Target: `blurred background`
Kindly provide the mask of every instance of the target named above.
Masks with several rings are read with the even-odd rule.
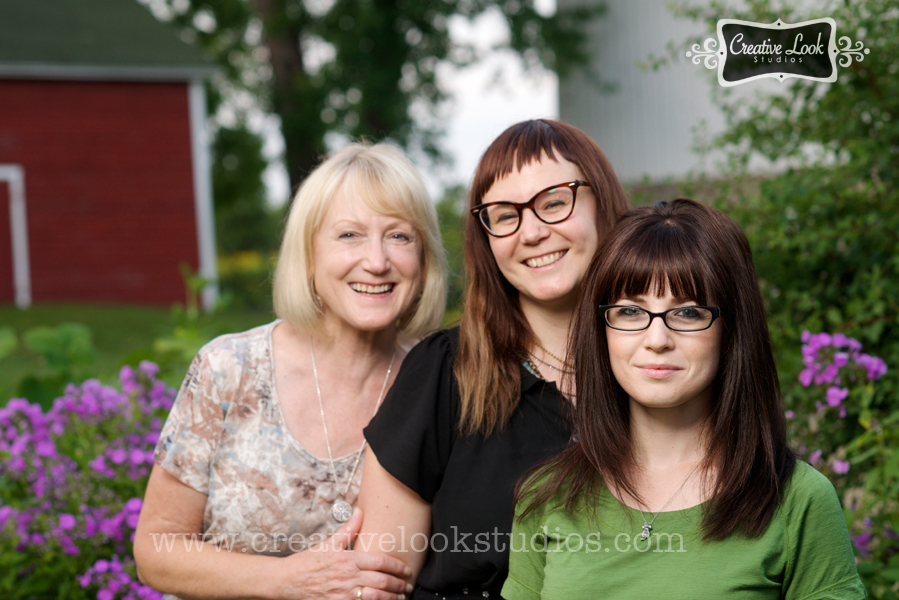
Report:
[[[855,541],[861,569],[873,598],[899,598],[899,401],[896,396],[899,349],[899,0],[744,1],[574,0],[0,0],[0,405],[17,396],[48,409],[69,383],[91,378],[114,383],[122,366],[152,360],[166,384],[177,385],[198,348],[214,336],[271,321],[271,275],[291,194],[322,156],[353,139],[388,140],[404,149],[424,173],[438,209],[452,273],[447,322],[458,319],[462,308],[461,235],[466,189],[482,150],[508,125],[527,118],[556,117],[583,129],[599,142],[636,204],[688,195],[722,208],[741,224],[750,239],[769,311],[769,322],[797,451],[831,476],[843,497]],[[847,40],[835,83],[762,80],[727,89],[718,86],[715,72],[685,57],[686,50],[714,35],[718,18],[793,23],[830,16]],[[831,377],[800,377],[829,359],[861,370]],[[861,368],[871,356],[884,360],[886,374]],[[843,360],[845,338],[865,348]],[[828,334],[828,343],[807,349],[810,334]]]

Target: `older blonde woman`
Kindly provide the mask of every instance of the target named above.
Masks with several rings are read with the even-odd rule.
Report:
[[[365,443],[362,430],[379,406],[408,350],[420,336],[440,325],[445,302],[446,270],[435,210],[418,171],[398,150],[386,145],[352,144],[321,164],[302,184],[291,207],[274,281],[275,322],[246,332],[220,337],[203,348],[193,362],[160,439],[134,546],[141,580],[162,592],[192,598],[359,598],[388,600],[405,597],[408,568],[400,560],[376,553],[345,551],[361,525],[362,515],[353,509],[360,485]]]

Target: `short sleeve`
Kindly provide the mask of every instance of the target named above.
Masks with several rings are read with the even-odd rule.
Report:
[[[785,576],[783,597],[787,600],[854,600],[866,597],[866,591],[858,575],[853,552],[844,516],[834,488],[827,478],[802,461],[796,463],[796,470],[782,510],[788,546],[788,564]]]
[[[209,360],[207,347],[201,350],[192,362],[161,433],[154,455],[155,462],[182,482],[199,492],[208,495],[210,466],[222,432],[224,420],[223,408],[214,372]]]
[[[364,430],[365,437],[379,462],[392,476],[415,492],[426,502],[433,503],[434,497],[441,485],[453,445],[456,419],[458,415],[458,389],[452,372],[458,329],[450,331],[440,331],[424,339],[411,350],[404,360],[394,383],[378,413]]]
[[[509,574],[502,589],[501,596],[508,600],[531,600],[541,598],[543,586],[546,561],[546,554],[542,550],[547,542],[545,534],[542,530],[546,517],[543,507],[538,507],[525,517],[521,518],[524,507],[520,501],[516,506],[511,536]]]

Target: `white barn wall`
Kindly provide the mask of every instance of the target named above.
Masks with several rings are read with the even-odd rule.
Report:
[[[710,132],[720,132],[724,126],[724,117],[711,101],[712,71],[683,59],[657,71],[642,71],[636,63],[645,60],[650,54],[665,55],[668,41],[682,42],[692,37],[713,37],[715,32],[705,32],[701,23],[674,18],[662,0],[606,0],[607,10],[604,16],[594,21],[589,30],[590,44],[594,57],[593,69],[603,81],[615,83],[618,89],[611,93],[601,93],[580,72],[560,81],[560,118],[584,130],[593,137],[604,151],[624,183],[642,183],[647,177],[653,184],[682,178],[689,170],[699,165],[699,159],[691,150],[694,138],[693,129],[704,119]],[[560,8],[579,4],[572,0],[557,0]]]

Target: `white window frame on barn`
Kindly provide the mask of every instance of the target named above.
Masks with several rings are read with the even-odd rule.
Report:
[[[13,264],[13,279],[16,305],[23,309],[31,306],[31,289],[28,232],[24,178],[24,170],[20,165],[10,164],[0,164],[0,181],[5,181],[9,187],[9,207]]]

